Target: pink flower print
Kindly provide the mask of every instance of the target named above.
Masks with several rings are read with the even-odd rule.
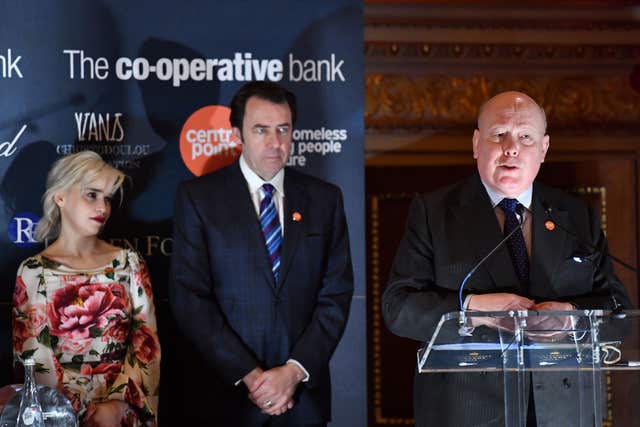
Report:
[[[140,270],[135,273],[136,280],[143,288],[145,293],[150,299],[153,298],[152,286],[149,272],[147,267],[145,263],[142,263]]]
[[[130,378],[129,378],[124,397],[124,401],[128,403],[132,406],[138,408],[143,408],[143,397],[142,399],[143,394],[137,383]]]
[[[13,348],[16,353],[22,353],[24,344],[26,340],[30,337],[30,334],[26,324],[22,321],[14,318],[13,327]]]
[[[58,350],[66,354],[72,354],[76,355],[81,354],[86,354],[91,350],[93,341],[91,338],[84,339],[70,338],[61,338],[57,346]]]
[[[102,339],[105,342],[112,340],[118,342],[125,342],[129,334],[130,325],[129,318],[125,319],[118,317],[114,317],[110,323],[104,331]]]
[[[60,364],[56,356],[53,359],[53,363],[58,383],[62,383],[64,376],[64,370]]]
[[[27,303],[28,297],[26,287],[23,281],[21,276],[17,276],[13,297],[13,307],[20,307]]]
[[[122,368],[122,363],[101,363],[96,366],[92,368],[90,364],[82,364],[81,366],[80,373],[83,375],[93,375],[104,374],[105,380],[109,387],[112,384],[121,372]]]
[[[106,327],[113,316],[124,317],[129,305],[128,296],[123,285],[118,283],[109,285],[97,283],[80,286],[68,286],[58,290],[53,294],[52,299],[47,308],[51,324],[51,333],[56,336],[81,340],[101,335],[102,329]]]
[[[158,357],[160,349],[155,333],[144,324],[133,332],[132,344],[135,350],[136,358],[143,363],[147,364]]]
[[[29,328],[32,332],[33,336],[37,336],[42,327],[46,324],[47,318],[45,311],[45,306],[42,304],[30,306],[24,313],[28,319]]]
[[[91,278],[91,276],[83,275],[79,274],[75,274],[73,275],[67,275],[61,276],[61,280],[65,285],[70,286],[79,286],[83,285],[88,284]]]

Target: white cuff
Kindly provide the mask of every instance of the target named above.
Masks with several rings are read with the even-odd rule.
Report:
[[[286,363],[292,363],[298,366],[303,372],[304,374],[304,378],[300,381],[304,382],[308,382],[310,377],[310,375],[308,372],[301,363],[294,359],[288,359]]]
[[[468,310],[468,305],[469,307],[470,300],[473,295],[474,294],[468,294],[465,299],[463,303],[463,307],[461,308],[465,311]]]

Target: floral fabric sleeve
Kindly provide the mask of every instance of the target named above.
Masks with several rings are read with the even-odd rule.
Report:
[[[157,412],[160,370],[160,347],[158,338],[152,289],[149,273],[146,264],[135,252],[130,252],[127,257],[127,261],[130,265],[130,296],[132,312],[132,319],[128,347],[121,374],[117,377],[109,392],[109,399],[120,399],[128,403],[143,425],[153,426],[157,424],[156,416]]]
[[[44,283],[42,266],[36,258],[29,258],[22,262],[18,270],[13,296],[12,319],[14,365],[20,363],[26,358],[31,357],[36,361],[36,368],[37,382],[54,387],[59,386],[62,379],[62,371],[52,349],[52,338],[50,334],[47,314],[46,301],[47,290]]]

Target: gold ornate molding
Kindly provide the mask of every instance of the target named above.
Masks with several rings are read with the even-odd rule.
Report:
[[[368,60],[384,58],[409,59],[422,61],[431,63],[438,60],[455,59],[460,61],[481,60],[491,64],[496,60],[525,61],[533,63],[553,63],[570,61],[572,65],[585,63],[590,64],[597,62],[600,66],[604,64],[635,63],[640,59],[640,46],[636,45],[560,44],[548,43],[542,44],[520,43],[436,43],[409,41],[365,41],[364,53]]]
[[[547,113],[549,124],[554,131],[564,129],[597,131],[602,128],[619,133],[637,132],[640,127],[640,94],[633,90],[626,76],[546,76],[536,75],[505,78],[492,78],[480,75],[472,76],[429,75],[415,76],[400,74],[368,73],[365,82],[365,124],[368,129],[460,129],[466,131],[474,125],[480,105],[492,95],[505,90],[521,90],[537,100]]]

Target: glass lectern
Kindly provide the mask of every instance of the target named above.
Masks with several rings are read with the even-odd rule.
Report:
[[[505,426],[525,427],[529,394],[532,389],[530,383],[533,379],[561,375],[572,387],[573,402],[552,402],[576,413],[574,426],[602,426],[604,396],[603,371],[640,371],[639,339],[640,335],[640,310],[630,310],[621,313],[598,310],[536,312],[526,311],[492,312],[454,312],[443,315],[431,339],[418,352],[418,369],[421,374],[452,372],[500,372],[503,378],[504,392],[504,414]],[[536,396],[536,412],[543,399]]]

